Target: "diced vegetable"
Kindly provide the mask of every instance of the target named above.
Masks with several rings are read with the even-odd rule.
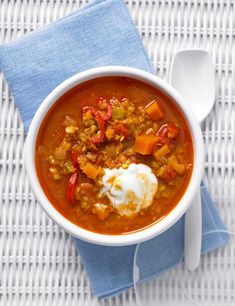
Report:
[[[109,213],[109,211],[108,206],[104,204],[96,203],[94,206],[92,211],[97,215],[100,220],[104,220],[108,217]]]
[[[62,179],[62,175],[60,173],[56,173],[52,175],[53,179],[57,181],[57,180],[61,180]]]
[[[174,139],[178,138],[179,134],[179,131],[177,127],[173,124],[171,125],[172,124],[168,124],[168,138],[170,139]]]
[[[82,172],[87,175],[87,177],[93,180],[95,180],[97,176],[101,173],[101,168],[94,165],[88,162],[89,163],[87,163],[81,167]]]
[[[166,185],[164,184],[159,183],[158,186],[158,190],[156,191],[160,192],[164,191],[166,189]]]
[[[65,128],[65,132],[69,135],[72,135],[76,133],[78,131],[78,127],[73,126],[71,125],[72,126],[68,126]]]
[[[159,101],[154,100],[152,101],[148,104],[145,106],[145,110],[146,112],[152,120],[158,120],[163,118],[164,114],[161,108]]]
[[[72,148],[72,150],[78,153],[81,151],[81,146],[79,144],[75,144]]]
[[[97,103],[98,101],[98,105],[103,109],[106,110],[106,114],[105,112],[104,114],[100,112],[101,115],[103,120],[106,121],[108,121],[112,116],[112,107],[109,101],[108,101],[104,98],[103,97],[99,97]]]
[[[155,145],[158,141],[160,139],[156,136],[154,135],[140,135],[135,138],[134,151],[143,155],[147,155],[151,154]]]
[[[128,130],[125,126],[125,125],[121,123],[117,123],[113,125],[114,133],[117,135],[121,135],[125,137],[127,137],[129,135],[129,131]]]
[[[65,140],[67,139],[64,139],[61,144],[60,147],[62,149],[66,151],[68,151],[71,147],[71,143],[67,141]]]
[[[172,155],[168,160],[168,164],[173,167],[176,172],[180,174],[183,174],[185,170],[185,166],[186,165],[182,164],[179,163],[174,155]]]
[[[112,119],[120,120],[124,119],[125,115],[125,109],[122,107],[118,107],[114,109],[112,115]]]
[[[117,153],[116,145],[115,143],[111,143],[111,144],[106,146],[106,151],[108,155],[109,156],[113,158],[115,158],[115,156],[116,156],[118,152]]]
[[[174,195],[174,191],[169,188],[165,189],[163,192],[162,190],[161,196],[164,198],[172,198]]]
[[[60,180],[62,177],[57,168],[53,167],[51,167],[50,166],[49,171],[51,175],[54,180]]]
[[[161,126],[156,135],[160,137],[160,143],[163,144],[169,144],[174,141],[172,140],[177,140],[179,136],[179,131],[177,127],[173,124],[172,123],[168,123]]]
[[[50,167],[49,170],[50,174],[53,174],[58,173],[58,169],[53,167]]]
[[[55,159],[51,154],[48,158],[48,163],[49,161],[50,165],[52,165],[56,164],[56,160]]]
[[[90,183],[81,183],[80,188],[82,194],[86,194],[93,193],[94,191],[94,185],[93,185]]]
[[[73,173],[75,174],[72,174],[69,180],[69,182],[67,188],[67,199],[72,202],[74,201],[74,194],[76,185],[77,177],[78,177],[77,173]]]
[[[92,152],[87,152],[86,156],[89,161],[94,162],[96,161],[97,156],[98,155]]]
[[[113,127],[112,126],[108,126],[105,132],[105,135],[108,140],[110,140],[114,137],[115,133]]]
[[[173,180],[176,178],[176,172],[173,168],[172,166],[168,165],[164,165],[164,171],[162,175],[161,174],[161,178],[168,182],[172,181]]]
[[[57,149],[56,147],[55,153],[54,155],[57,160],[61,160],[61,161],[66,159],[66,153],[68,152],[60,147],[58,147]]]
[[[65,118],[63,122],[63,126],[77,126],[77,121],[74,120],[74,119],[67,115],[66,117],[65,115]]]
[[[68,174],[73,173],[76,171],[76,168],[75,168],[70,160],[66,160],[63,164],[62,166],[62,170],[64,174]]]
[[[100,112],[93,108],[93,107],[86,106],[84,107],[83,108],[83,112],[89,112],[93,115],[97,122],[99,126],[100,132],[100,134],[92,137],[92,141],[94,144],[98,144],[104,141],[105,135],[105,126],[103,118],[100,113]]]
[[[169,145],[165,145],[163,146],[159,149],[159,150],[154,153],[154,157],[155,157],[158,162],[161,158],[166,156],[171,152],[168,146]]]

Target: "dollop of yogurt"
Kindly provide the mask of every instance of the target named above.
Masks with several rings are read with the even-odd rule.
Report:
[[[100,192],[100,196],[106,195],[109,199],[111,203],[120,215],[127,216],[131,216],[139,212],[144,208],[148,207],[152,204],[154,196],[157,190],[158,185],[158,181],[156,177],[152,172],[151,168],[146,165],[142,164],[132,164],[126,169],[120,168],[108,169],[104,169],[104,174],[102,178],[102,182],[103,186]]]

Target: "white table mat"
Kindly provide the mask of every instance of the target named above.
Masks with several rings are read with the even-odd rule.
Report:
[[[23,127],[14,104],[2,75],[0,75],[0,247],[0,305],[45,306],[60,306],[136,305],[136,297],[132,289],[118,297],[104,301],[99,301],[92,296],[85,272],[68,235],[49,220],[36,202],[30,190],[23,166],[22,151],[24,140]],[[203,48],[211,53],[216,69],[216,105],[202,128],[206,146],[206,167],[205,180],[209,185],[213,197],[224,221],[230,230],[235,232],[235,155],[235,60],[235,9],[233,0],[128,0],[127,5],[141,34],[148,52],[156,68],[156,74],[167,81],[172,55],[182,48]],[[200,268],[195,273],[189,273],[182,265],[166,273],[157,279],[137,287],[143,305],[178,306],[203,305],[235,305],[235,238],[227,246],[202,257]],[[80,7],[86,1],[64,0],[0,0],[0,43],[11,40],[59,18]]]

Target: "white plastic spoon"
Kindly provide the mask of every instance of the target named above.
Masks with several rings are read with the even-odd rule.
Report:
[[[200,125],[210,112],[214,104],[215,98],[215,72],[213,63],[208,52],[201,50],[184,50],[179,52],[174,56],[171,68],[170,78],[170,82],[175,89],[182,95],[187,103],[189,103]],[[185,240],[184,247],[185,263],[188,269],[191,271],[195,270],[198,266],[200,261],[201,251],[202,226],[201,197],[200,188],[193,202],[185,215]]]

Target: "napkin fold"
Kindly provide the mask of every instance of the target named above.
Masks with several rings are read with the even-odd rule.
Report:
[[[43,100],[56,86],[69,77],[78,72],[94,67],[109,65],[119,65],[136,67],[150,72],[154,70],[142,44],[141,40],[122,0],[95,0],[82,9],[43,28],[9,43],[4,44],[0,46],[0,69],[3,71],[22,118],[26,131],[38,107]],[[83,263],[88,275],[93,292],[97,297],[107,297],[115,295],[133,286],[133,263],[136,246],[114,247],[108,247],[93,245],[74,238],[74,242],[79,251]],[[140,271],[140,281],[147,280],[160,274],[179,263],[183,255],[184,227],[184,217],[168,230],[168,231],[157,237],[141,244],[138,251],[136,263]],[[202,254],[221,246],[229,239],[229,235],[220,231],[225,231],[226,229],[215,208],[207,190],[203,185],[202,193],[203,231]]]

